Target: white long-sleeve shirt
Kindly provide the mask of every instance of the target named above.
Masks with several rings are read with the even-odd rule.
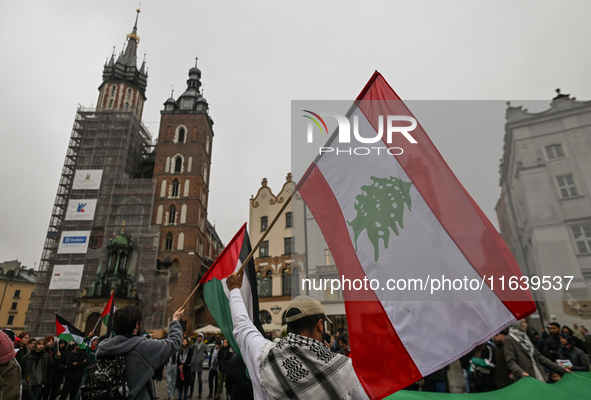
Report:
[[[233,289],[230,293],[230,306],[234,328],[233,333],[242,354],[243,359],[247,367],[253,387],[253,392],[255,400],[270,400],[268,396],[263,391],[261,387],[261,377],[259,368],[261,356],[264,350],[275,345],[274,343],[266,339],[256,328],[249,317],[239,289]],[[369,400],[369,398],[360,384],[357,390],[351,393],[351,400]]]

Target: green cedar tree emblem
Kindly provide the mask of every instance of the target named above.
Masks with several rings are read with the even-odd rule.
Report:
[[[357,239],[365,229],[374,249],[374,256],[376,263],[379,258],[379,239],[382,238],[386,249],[388,248],[390,235],[390,228],[398,237],[399,233],[398,225],[402,230],[404,227],[403,223],[404,203],[411,212],[411,205],[410,188],[413,182],[405,182],[398,178],[392,176],[388,178],[371,177],[373,184],[361,187],[361,194],[357,195],[354,206],[357,211],[357,215],[353,221],[347,221],[354,231],[355,247],[357,252]]]

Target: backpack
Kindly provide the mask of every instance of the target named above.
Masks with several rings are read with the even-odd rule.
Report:
[[[101,358],[97,358],[90,369],[89,367],[87,384],[81,388],[82,396],[82,400],[127,400],[129,393],[129,389],[125,380],[125,355],[118,355],[113,357]]]

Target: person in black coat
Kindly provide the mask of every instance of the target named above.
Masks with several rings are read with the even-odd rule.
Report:
[[[574,371],[590,371],[589,360],[586,354],[581,350],[574,345],[573,337],[565,333],[561,333],[561,342],[562,346],[559,352],[560,359],[567,359],[571,361],[573,367],[564,367],[567,369]]]
[[[74,400],[76,398],[84,373],[84,371],[89,362],[89,355],[76,344],[74,347],[74,351],[70,352],[66,358],[66,363],[65,382],[61,392],[60,400],[65,400],[70,395],[70,400]]]
[[[549,333],[549,337],[545,340],[544,350],[542,354],[551,361],[555,362],[558,357],[560,348],[562,347],[560,340],[560,324],[555,322],[551,322],[548,326]]]
[[[226,369],[229,362],[233,355],[228,340],[224,339],[221,347],[218,354],[218,378],[216,394],[215,398],[220,400],[222,393],[224,384],[226,380]]]
[[[191,362],[193,351],[189,345],[188,338],[183,338],[182,346],[179,350],[177,354],[177,369],[176,386],[179,392],[179,399],[182,400],[188,397],[189,387],[190,389],[192,375],[191,370]]]
[[[230,400],[254,400],[252,384],[246,373],[246,366],[241,356],[236,354],[231,358],[226,367],[226,386],[227,394],[230,396]]]
[[[43,400],[56,400],[62,383],[64,382],[64,378],[66,367],[65,362],[69,352],[67,349],[68,345],[66,341],[61,340],[58,345],[46,350],[52,359],[55,361],[53,367],[48,370],[47,384],[45,386],[43,396]]]

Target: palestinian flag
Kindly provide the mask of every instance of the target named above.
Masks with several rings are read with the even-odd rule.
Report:
[[[115,306],[114,291],[101,315],[102,322],[107,328],[107,337],[111,337],[112,330],[112,326],[114,314],[116,310]]]
[[[229,291],[226,285],[227,277],[240,269],[244,261],[252,250],[245,223],[218,257],[214,263],[199,282],[203,287],[205,301],[209,310],[220,329],[234,350],[240,355],[240,350],[233,335],[233,326],[229,302]],[[250,318],[259,331],[263,332],[259,317],[259,310],[254,261],[252,257],[244,269],[243,283],[241,289],[242,297]]]
[[[78,344],[81,349],[85,349],[86,345],[84,342],[84,333],[79,330],[72,325],[68,321],[61,317],[56,313],[56,336],[61,340],[68,341],[74,341]]]
[[[446,366],[516,321],[533,313],[536,308],[530,293],[521,287],[511,290],[499,282],[503,277],[522,277],[518,264],[498,232],[455,176],[431,140],[409,110],[379,73],[375,72],[344,119],[354,135],[346,136],[347,129],[341,127],[330,136],[323,149],[334,149],[316,158],[296,187],[314,216],[326,240],[342,279],[353,366],[367,394],[373,399],[380,399]],[[382,151],[365,152],[368,147]],[[314,110],[323,116],[323,110]]]

